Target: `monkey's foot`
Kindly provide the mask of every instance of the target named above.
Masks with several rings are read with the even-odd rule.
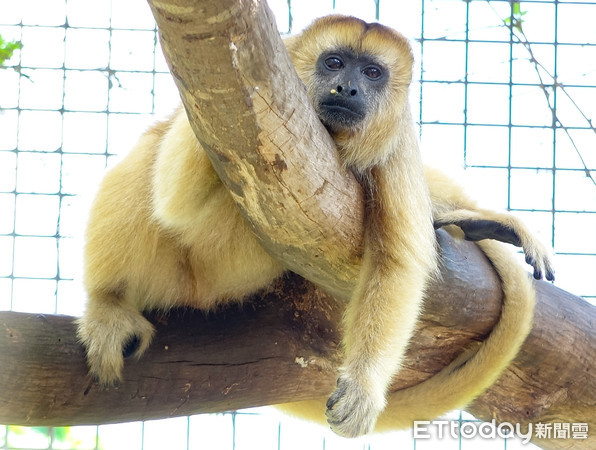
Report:
[[[132,356],[138,357],[147,349],[153,334],[153,326],[137,311],[124,311],[118,308],[113,308],[119,311],[109,313],[103,311],[103,316],[89,312],[78,321],[78,336],[86,351],[90,375],[99,383],[106,387],[117,386],[120,380],[125,357]]]
[[[382,392],[373,394],[368,392],[361,383],[343,374],[338,380],[335,392],[331,395],[326,404],[327,408],[326,414],[327,420],[332,430],[337,434],[344,437],[352,438],[367,434],[373,430],[378,416],[385,407],[385,398]]]
[[[486,239],[492,239],[523,248],[526,262],[533,267],[533,275],[535,279],[545,278],[550,281],[554,281],[555,275],[554,268],[549,251],[537,240],[518,219],[511,215],[488,212],[481,213],[477,211],[455,210],[441,215],[435,218],[435,229],[447,225],[457,225],[464,232],[466,240],[477,242]]]

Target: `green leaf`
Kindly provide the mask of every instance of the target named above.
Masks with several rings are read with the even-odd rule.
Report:
[[[520,2],[518,1],[516,1],[512,3],[512,8],[514,17],[516,17],[520,15],[521,7]]]
[[[522,18],[528,11],[522,11],[521,6],[521,1],[511,1],[511,16],[504,20],[506,26],[512,26],[520,32],[524,33],[523,32],[522,26],[524,22]]]
[[[14,51],[22,48],[22,43],[18,41],[12,41],[8,42],[3,39],[0,34],[0,66],[2,66],[6,60],[9,60],[13,55]]]

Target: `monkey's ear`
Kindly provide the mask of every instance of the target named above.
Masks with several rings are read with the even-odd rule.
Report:
[[[289,36],[283,37],[283,42],[287,50],[291,53],[295,48],[298,44],[298,35],[293,35]]]

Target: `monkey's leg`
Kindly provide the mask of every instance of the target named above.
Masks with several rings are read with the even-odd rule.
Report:
[[[433,205],[435,229],[448,225],[455,225],[461,228],[465,235],[467,240],[476,241],[492,239],[522,247],[526,256],[526,261],[534,267],[534,277],[539,279],[543,276],[552,281],[554,277],[554,271],[549,251],[540,243],[519,219],[512,215],[479,208],[477,204],[456,181],[439,170],[425,165],[425,175],[431,195]]]
[[[463,209],[458,209],[435,215],[434,221],[435,229],[448,225],[456,225],[464,232],[466,240],[477,241],[492,239],[511,244],[523,248],[525,255],[526,262],[534,267],[533,275],[535,279],[540,279],[544,276],[549,281],[554,281],[554,268],[548,251],[529,231],[522,222],[512,215],[480,209],[473,210]]]
[[[78,337],[87,350],[87,360],[91,374],[100,383],[106,386],[116,384],[120,380],[125,356],[133,355],[138,358],[148,347],[154,331],[153,327],[136,308],[114,293],[91,293],[85,314],[78,322]]]

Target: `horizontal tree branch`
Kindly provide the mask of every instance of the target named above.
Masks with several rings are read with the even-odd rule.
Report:
[[[76,342],[74,317],[0,312],[0,423],[11,424],[57,426],[106,423],[163,418],[199,413],[216,412],[328,396],[333,389],[341,356],[339,322],[344,305],[300,277],[288,274],[269,291],[247,301],[243,307],[234,307],[207,316],[197,311],[174,311],[168,315],[151,314],[150,319],[158,331],[149,351],[138,361],[126,360],[123,380],[119,388],[106,390],[92,381],[87,374],[83,348]],[[585,422],[595,427],[596,383],[591,355],[596,353],[595,309],[586,302],[544,282],[537,282],[538,302],[534,328],[518,357],[497,383],[467,409],[481,419],[523,424],[543,422]],[[445,367],[469,342],[483,340],[498,319],[501,297],[499,282],[490,264],[474,244],[453,239],[440,229],[438,234],[443,252],[442,278],[431,286],[424,313],[401,372],[395,381],[393,390],[417,384]],[[546,448],[567,448],[569,441],[554,440],[539,444]]]

